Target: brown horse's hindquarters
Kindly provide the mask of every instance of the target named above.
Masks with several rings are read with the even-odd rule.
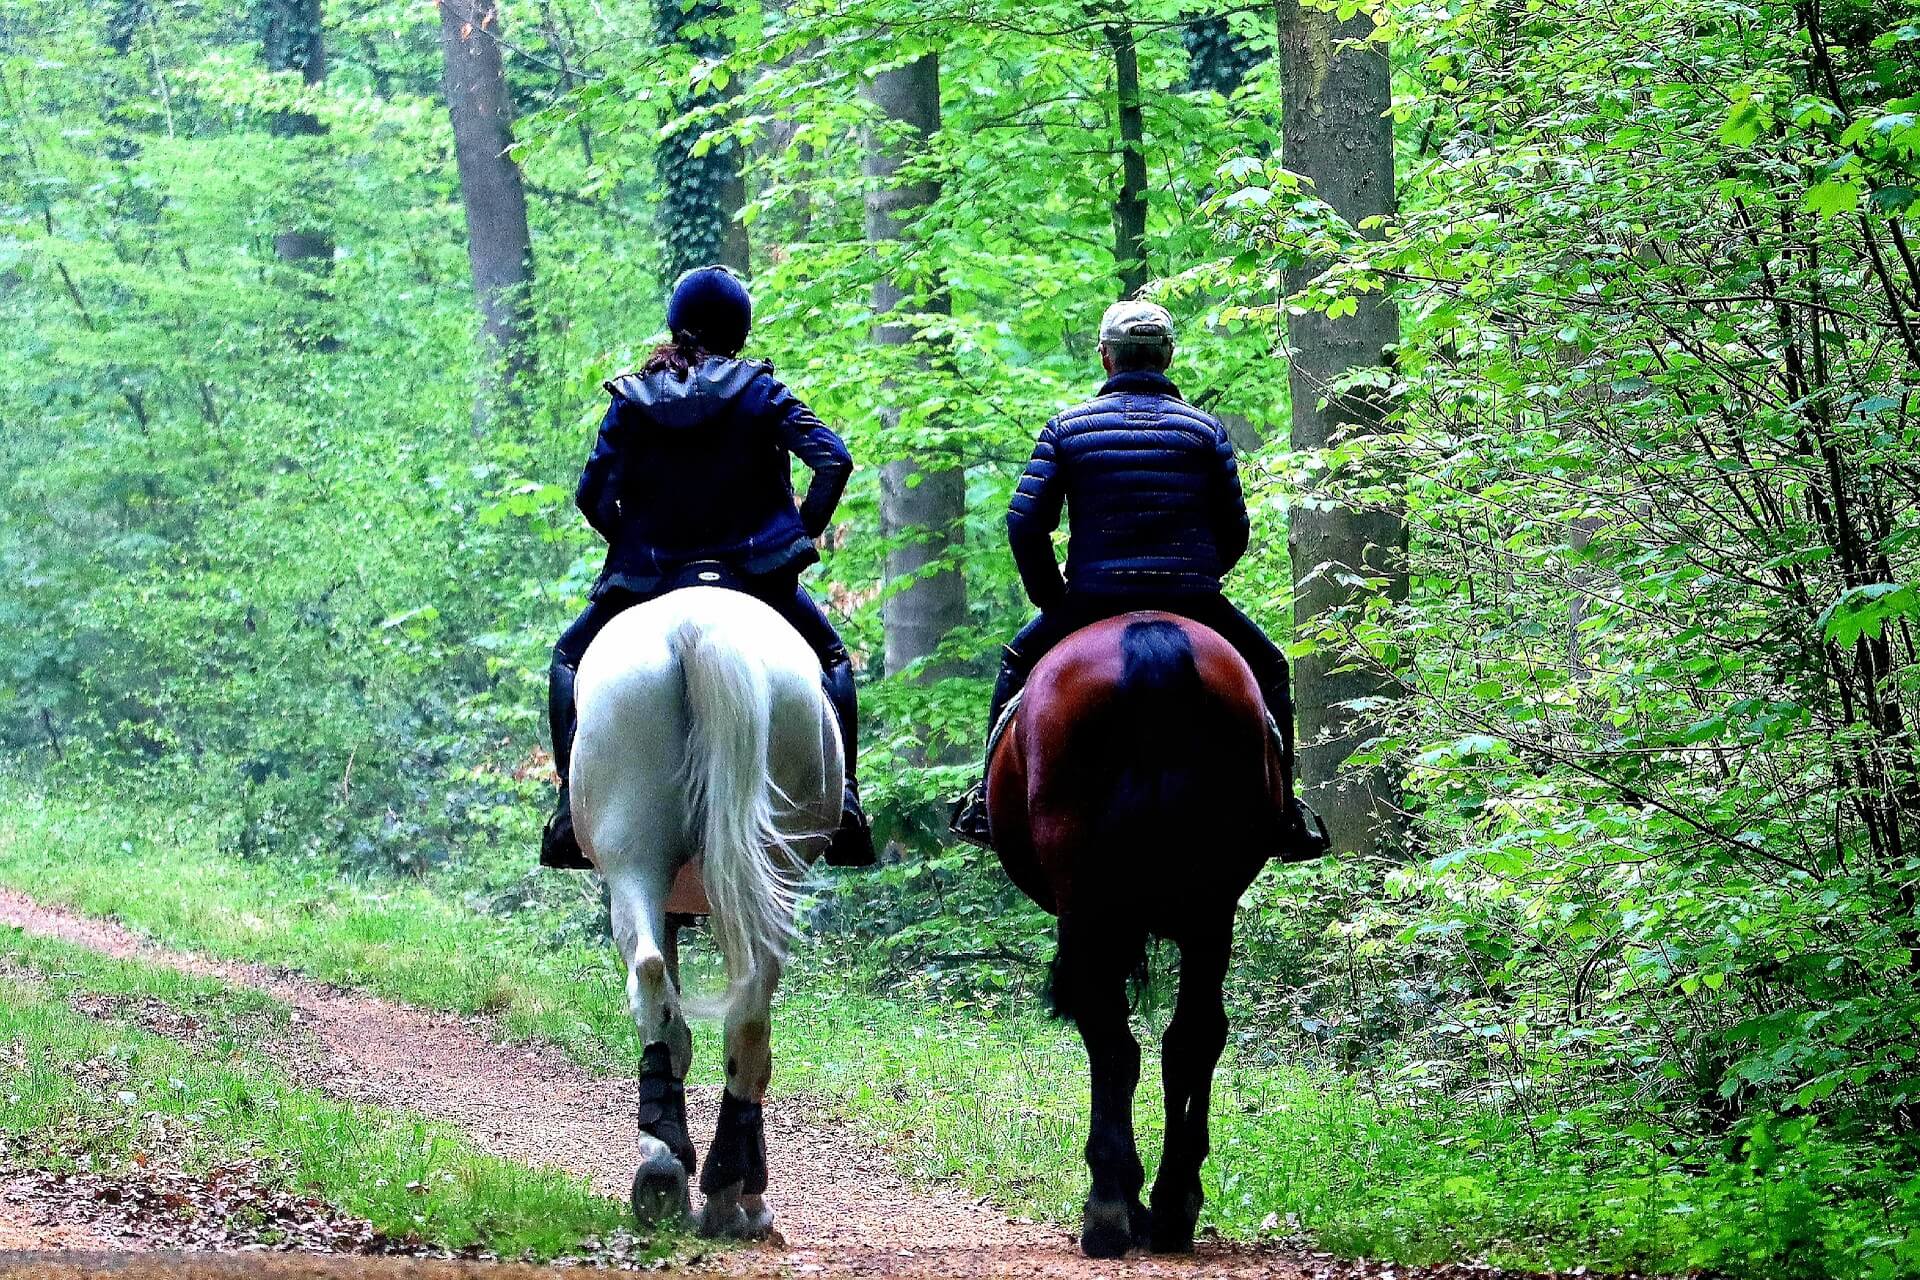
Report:
[[[1093,625],[1064,641],[1033,673],[1016,724],[994,756],[989,793],[997,849],[1014,883],[1055,914],[1081,903],[1102,911],[1146,912],[1154,932],[1172,934],[1201,905],[1236,899],[1270,853],[1263,835],[1272,827],[1273,793],[1265,720],[1257,684],[1236,651],[1200,624],[1162,614],[1134,614]]]

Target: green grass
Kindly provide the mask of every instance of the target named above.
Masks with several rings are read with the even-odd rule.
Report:
[[[13,1159],[38,1167],[123,1171],[157,1143],[190,1173],[243,1158],[261,1158],[293,1187],[304,1188],[389,1235],[452,1248],[476,1246],[510,1257],[546,1258],[567,1253],[628,1223],[622,1203],[593,1194],[581,1180],[483,1155],[456,1132],[406,1113],[335,1101],[297,1087],[249,1046],[248,1027],[285,1026],[289,1011],[268,997],[161,969],[101,957],[63,944],[15,934],[0,943],[0,1121]],[[70,1002],[85,994],[153,1001],[205,1023],[213,1034],[191,1046],[148,1032],[116,1016],[99,1018],[74,1010]]]
[[[580,929],[581,907],[553,897],[585,882],[545,883],[550,898],[507,912],[486,910],[487,881],[360,880],[339,877],[331,866],[242,861],[217,851],[213,824],[188,811],[132,810],[107,801],[73,804],[31,792],[14,780],[0,778],[0,880],[47,902],[116,919],[153,938],[225,957],[263,961],[426,1007],[495,1015],[511,1035],[549,1040],[588,1066],[627,1071],[631,1064],[623,975],[610,946]]]
[[[1236,1063],[1231,1051],[1217,1082],[1205,1225],[1235,1237],[1304,1233],[1332,1251],[1410,1262],[1478,1256],[1513,1265],[1668,1270],[1710,1266],[1756,1276],[1920,1274],[1920,1190],[1886,1171],[1860,1168],[1816,1131],[1788,1132],[1773,1154],[1738,1165],[1714,1160],[1691,1172],[1585,1132],[1574,1117],[1526,1123],[1496,1107],[1437,1097],[1425,1105],[1383,1100],[1329,1070]],[[109,915],[167,942],[274,963],[427,1007],[496,1014],[508,1036],[548,1039],[593,1069],[631,1071],[635,1052],[616,956],[591,927],[599,911],[576,878],[524,874],[529,855],[479,845],[462,864],[417,881],[343,878],[320,863],[240,862],[215,850],[208,821],[164,810],[133,813],[105,803],[76,804],[0,777],[0,882],[91,913]],[[842,939],[831,945],[803,945],[782,992],[775,1033],[775,1097],[803,1092],[873,1138],[913,1177],[950,1178],[1018,1214],[1071,1223],[1084,1191],[1085,1062],[1076,1038],[1019,997],[991,1015],[923,999],[907,1004],[873,985]],[[1148,1048],[1138,1109],[1144,1155],[1153,1164],[1160,1132],[1157,1058]],[[696,1079],[716,1080],[719,1055],[712,1029],[696,1028]]]

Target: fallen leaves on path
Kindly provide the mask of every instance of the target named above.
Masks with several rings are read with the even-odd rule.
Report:
[[[285,1189],[279,1175],[257,1160],[220,1165],[202,1174],[189,1174],[142,1156],[133,1169],[124,1173],[20,1171],[0,1176],[0,1215],[10,1226],[4,1237],[13,1248],[28,1242],[28,1227],[40,1228],[43,1241],[59,1241],[80,1247],[147,1249],[273,1249],[339,1253],[415,1252],[414,1246],[379,1235],[367,1221],[346,1216],[318,1197]]]

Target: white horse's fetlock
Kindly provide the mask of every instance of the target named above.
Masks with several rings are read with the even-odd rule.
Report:
[[[707,1195],[699,1218],[698,1231],[704,1237],[749,1240],[763,1240],[771,1232],[772,1214],[762,1196],[743,1196],[740,1183]]]
[[[687,1171],[667,1145],[644,1133],[641,1137],[641,1159],[634,1178],[631,1203],[636,1220],[645,1227],[686,1222],[692,1215]]]
[[[746,1222],[746,1238],[754,1240],[765,1240],[774,1234],[774,1214],[764,1195],[749,1194],[741,1196],[741,1206]]]

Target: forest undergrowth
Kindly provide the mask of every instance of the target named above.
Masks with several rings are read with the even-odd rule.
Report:
[[[483,1154],[448,1127],[381,1107],[339,1101],[290,1082],[262,1046],[289,1030],[288,1010],[269,997],[142,963],[98,956],[81,947],[11,933],[0,938],[0,1122],[8,1166],[112,1178],[153,1170],[220,1177],[240,1169],[261,1189],[319,1198],[283,1227],[297,1243],[308,1217],[329,1212],[367,1221],[373,1234],[348,1245],[406,1252],[424,1247],[539,1260],[569,1254],[628,1226],[624,1205],[594,1194],[576,1179]],[[138,1023],[156,1008],[204,1034],[191,1043]],[[227,1224],[271,1247],[275,1222]],[[669,1255],[679,1242],[668,1237],[656,1253]]]

